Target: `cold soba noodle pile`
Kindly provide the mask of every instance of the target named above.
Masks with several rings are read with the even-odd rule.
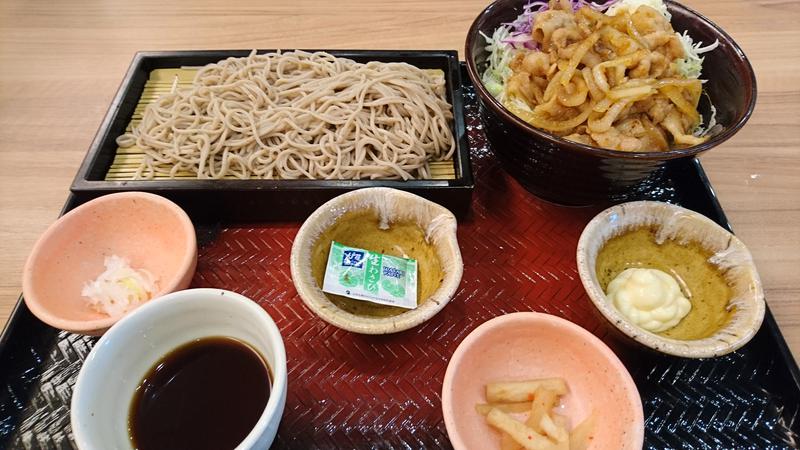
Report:
[[[158,173],[172,176],[187,171],[201,178],[220,178],[231,175],[241,178],[294,179],[431,178],[427,162],[450,159],[456,147],[449,123],[452,118],[451,106],[444,100],[444,78],[404,63],[371,62],[362,64],[322,52],[310,53],[299,51],[256,55],[255,51],[247,57],[229,59],[200,68],[190,89],[177,90],[161,97],[146,109],[142,121],[132,132],[118,137],[117,144],[124,148],[136,145],[145,151],[145,158],[136,173],[136,178],[152,178]]]
[[[697,108],[703,90],[700,75],[703,60],[698,54],[716,48],[717,42],[705,48],[693,43],[689,35],[676,33],[670,23],[670,15],[661,0],[613,0],[601,5],[578,0],[552,0],[529,4],[515,22],[501,26],[487,40],[490,53],[489,66],[483,76],[484,85],[510,111],[535,127],[576,142],[609,149],[628,151],[661,151],[700,144],[705,141],[714,119],[704,128]]]

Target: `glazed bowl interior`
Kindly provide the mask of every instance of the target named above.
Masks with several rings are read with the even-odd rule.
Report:
[[[484,392],[486,383],[498,381],[513,381],[557,377],[566,380],[569,392],[560,399],[559,412],[567,417],[573,426],[594,414],[597,421],[591,436],[590,449],[642,449],[644,426],[642,406],[638,391],[629,373],[613,352],[593,334],[573,323],[555,316],[533,312],[521,312],[499,316],[484,323],[469,334],[456,349],[448,365],[443,383],[442,400],[443,415],[448,434],[455,449],[500,449],[500,435],[487,424],[484,417],[475,410],[475,404],[486,403]]]
[[[580,277],[586,291],[595,307],[610,324],[632,340],[653,350],[671,355],[692,358],[705,358],[718,356],[732,352],[749,342],[760,329],[766,310],[762,285],[751,256],[745,245],[732,234],[706,217],[687,209],[667,203],[648,201],[626,203],[609,208],[592,219],[582,233],[577,249],[577,264]],[[707,260],[715,270],[719,271],[730,290],[730,296],[726,305],[728,318],[703,338],[685,339],[671,338],[642,329],[620,313],[606,295],[599,281],[597,271],[597,256],[610,239],[641,227],[651,228],[656,243],[670,240],[684,247],[695,244],[711,255]],[[703,299],[689,295],[694,309]]]
[[[485,69],[489,53],[481,33],[490,36],[499,25],[513,21],[522,11],[529,0],[497,0],[488,6],[473,23],[468,33],[466,44],[466,61],[469,75],[483,104],[498,114],[503,120],[511,122],[518,131],[557,145],[562,150],[588,153],[603,157],[637,159],[665,160],[695,155],[713,148],[731,137],[746,123],[753,111],[756,99],[756,82],[753,70],[743,51],[727,33],[707,18],[689,8],[671,0],[664,0],[671,15],[671,23],[675,31],[680,33],[687,31],[694,41],[709,44],[718,41],[720,46],[704,55],[702,78],[708,81],[702,86],[709,97],[702,96],[698,111],[704,116],[704,123],[708,123],[711,116],[711,103],[717,110],[716,121],[724,127],[707,141],[699,145],[662,152],[628,152],[605,149],[581,144],[564,139],[533,127],[510,112],[486,90],[481,81],[481,75]]]
[[[419,268],[417,280],[418,294],[421,305],[425,303],[442,284],[444,275],[441,259],[434,244],[425,242],[424,230],[414,221],[404,223],[397,221],[386,227],[382,226],[379,209],[367,209],[350,211],[342,215],[316,239],[312,248],[311,265],[312,275],[318,286],[322,286],[331,246],[334,241],[349,247],[359,248],[399,257],[404,257],[416,260]],[[400,315],[407,310],[399,307],[390,307],[348,298],[328,293],[323,294],[338,307],[353,314],[364,314],[376,317],[388,317]]]
[[[188,287],[196,267],[197,249],[195,232],[190,218],[178,205],[160,196],[141,192],[127,192],[103,196],[85,203],[64,215],[48,228],[35,245],[25,265],[23,273],[23,291],[26,304],[38,318],[52,326],[73,332],[100,335],[121,317],[112,317],[94,310],[81,294],[84,284],[96,279],[104,270],[105,257],[116,255],[127,259],[133,268],[148,270],[155,278],[156,288],[155,297]]]
[[[305,304],[320,317],[332,324],[351,331],[368,334],[380,334],[401,331],[417,325],[436,314],[453,296],[461,278],[463,267],[456,237],[456,219],[447,209],[415,195],[388,188],[368,188],[341,195],[318,208],[305,222],[294,239],[291,255],[292,280]],[[348,246],[399,257],[405,257],[417,260],[417,308],[411,309],[381,305],[327,293],[321,289],[332,241]]]

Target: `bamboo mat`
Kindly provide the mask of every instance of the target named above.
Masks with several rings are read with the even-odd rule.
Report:
[[[140,123],[146,107],[160,96],[173,90],[191,87],[197,68],[189,67],[183,67],[176,69],[156,69],[152,71],[133,114],[131,121],[127,127],[126,132],[130,131]],[[141,148],[134,146],[129,148],[117,148],[115,157],[106,175],[105,180],[110,181],[124,181],[133,180],[137,170],[145,156]],[[451,180],[456,178],[454,161],[452,159],[444,161],[430,162],[431,178],[437,180]],[[154,180],[162,180],[179,179],[183,180],[197,178],[193,173],[180,171],[175,178],[170,178],[164,174],[156,174]],[[226,179],[238,179],[234,176],[227,176]]]

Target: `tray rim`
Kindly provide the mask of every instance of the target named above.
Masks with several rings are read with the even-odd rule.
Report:
[[[764,324],[768,328],[767,333],[774,341],[778,348],[778,354],[788,369],[793,385],[789,388],[795,391],[800,391],[800,368],[798,368],[798,361],[794,358],[770,309],[768,304]],[[706,198],[711,202],[705,205],[711,212],[709,217],[729,231],[733,232],[727,217],[700,161],[695,157],[686,163],[696,172]],[[23,297],[19,295],[17,301],[10,314],[0,334],[0,362],[5,354],[6,347],[18,326],[26,320],[32,319],[33,315],[26,307]],[[75,192],[70,192],[60,213],[59,217],[87,200]],[[136,188],[129,184],[118,187],[123,191],[133,190]],[[111,192],[97,191],[98,196]],[[268,227],[270,222],[263,221]],[[176,190],[188,190],[184,188]]]
[[[6,345],[16,325],[20,320],[20,315],[27,314],[33,316],[24,301],[23,294],[20,292],[4,326],[0,334],[0,361],[5,352]],[[69,193],[57,217],[58,219],[71,210],[78,206],[75,194]],[[49,327],[49,325],[42,323],[42,325]]]
[[[800,392],[800,366],[791,351],[776,320],[773,315],[767,301],[766,305],[764,322],[761,327],[766,326],[771,337],[775,340],[781,357],[785,362],[792,380],[796,389]],[[698,172],[702,186],[711,200],[711,207],[716,217],[711,219],[731,233],[735,234],[733,229],[724,211],[708,176],[698,157],[693,157],[693,164]]]
[[[140,51],[136,52],[100,124],[70,187],[70,192],[84,194],[97,194],[124,191],[133,189],[154,192],[164,191],[168,192],[194,190],[205,191],[298,191],[341,189],[356,189],[366,187],[382,186],[403,189],[448,189],[473,191],[474,181],[466,135],[463,99],[461,93],[463,82],[457,50],[375,50],[353,49],[296,49],[309,52],[323,51],[342,57],[392,58],[399,61],[414,57],[442,57],[447,59],[446,77],[451,81],[451,85],[445,89],[453,94],[451,101],[454,115],[453,128],[456,145],[454,160],[457,178],[450,180],[269,180],[258,179],[238,180],[233,179],[215,180],[190,179],[186,180],[126,180],[122,181],[88,180],[90,173],[97,163],[103,144],[112,137],[110,128],[115,121],[120,119],[120,109],[133,88],[132,82],[139,69],[147,60],[188,57],[219,59],[247,56],[254,50],[221,50]],[[259,53],[278,51],[280,49],[254,49]]]

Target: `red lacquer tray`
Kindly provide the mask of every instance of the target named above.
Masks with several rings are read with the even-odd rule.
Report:
[[[476,183],[470,216],[458,224],[458,238],[464,263],[464,273],[457,294],[443,310],[427,322],[409,331],[385,336],[356,335],[327,324],[305,308],[292,283],[288,262],[292,243],[300,224],[235,226],[204,229],[206,243],[202,244],[194,286],[231,289],[255,300],[274,318],[284,337],[288,359],[289,387],[286,407],[275,446],[282,448],[450,448],[441,412],[441,386],[449,358],[466,335],[484,321],[514,311],[537,311],[558,315],[582,326],[609,342],[632,371],[644,399],[648,427],[647,446],[654,448],[729,441],[731,449],[755,436],[766,436],[762,442],[772,444],[795,435],[782,421],[778,399],[766,395],[754,376],[752,386],[715,386],[695,374],[724,370],[726,374],[738,377],[738,371],[751,371],[750,362],[737,355],[701,362],[655,355],[620,343],[593,307],[580,282],[575,261],[576,244],[583,228],[599,208],[564,208],[537,199],[506,174],[487,147],[474,100],[466,101],[468,134]],[[749,434],[721,441],[707,431],[681,436],[670,432],[678,410],[691,428],[703,424],[704,415],[712,426],[718,400],[732,414],[760,412],[759,423],[740,422],[732,427],[731,416],[724,417],[730,432],[746,424]],[[641,197],[683,203],[686,195],[669,174],[660,174],[652,185],[642,190]],[[698,175],[697,161],[685,161],[671,170]]]
[[[225,288],[253,298],[273,317],[282,332],[288,360],[289,384],[286,406],[274,448],[308,449],[369,448],[424,449],[450,447],[441,412],[441,385],[449,358],[463,338],[478,325],[495,316],[516,311],[539,311],[565,317],[607,340],[631,372],[644,402],[646,448],[794,448],[797,444],[800,402],[797,368],[769,312],[761,331],[749,344],[733,354],[707,360],[689,360],[664,356],[619,343],[595,312],[578,278],[574,251],[581,230],[598,209],[558,207],[536,199],[511,179],[495,161],[482,132],[475,98],[469,86],[463,86],[467,131],[476,184],[470,215],[459,222],[458,237],[465,267],[460,288],[450,303],[428,322],[405,332],[384,336],[360,336],[326,324],[305,307],[292,285],[288,256],[300,223],[235,225],[221,217],[218,224],[196,222],[201,252],[193,286]],[[74,448],[69,427],[69,401],[75,377],[95,339],[54,330],[37,321],[21,303],[0,340],[0,448]],[[704,214],[726,227],[727,223],[697,160],[681,160],[667,167],[632,197],[674,202]]]
[[[274,318],[284,337],[290,381],[286,407],[278,439],[279,445],[302,449],[316,446],[345,448],[368,442],[378,445],[395,446],[399,443],[415,448],[444,446],[447,441],[440,408],[440,393],[447,362],[461,340],[480,323],[506,312],[536,310],[563,316],[591,330],[597,328],[575,268],[575,248],[579,234],[592,211],[561,208],[539,202],[508,178],[493,161],[479,161],[481,178],[494,180],[491,188],[482,185],[473,204],[473,217],[459,225],[458,236],[465,266],[462,282],[454,299],[431,320],[411,330],[387,336],[367,336],[347,332],[323,322],[304,306],[292,283],[288,260],[297,224],[222,228],[201,248],[194,286],[225,288],[253,298]]]

